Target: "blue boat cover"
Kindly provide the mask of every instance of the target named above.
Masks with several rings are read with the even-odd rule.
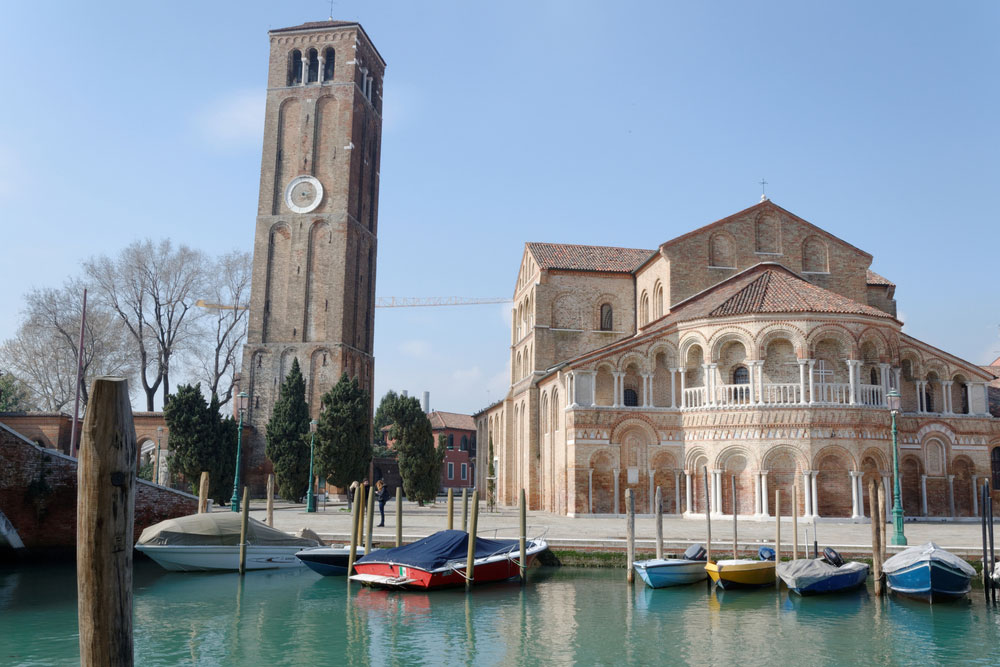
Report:
[[[359,559],[357,563],[377,562],[398,564],[429,571],[443,566],[450,561],[465,561],[468,556],[468,533],[460,530],[443,530],[405,546],[375,551]],[[519,548],[519,540],[501,540],[476,538],[475,558],[484,558],[498,553],[513,552]]]

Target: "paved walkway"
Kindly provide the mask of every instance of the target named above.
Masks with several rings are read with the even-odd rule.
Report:
[[[543,534],[551,546],[558,548],[592,548],[619,549],[624,547],[626,524],[624,517],[569,518],[538,511],[528,511],[527,516],[529,538]],[[327,541],[344,542],[350,538],[350,516],[345,503],[319,503],[317,513],[307,514],[303,505],[280,503],[275,505],[274,520],[276,528],[293,533],[308,527]],[[933,541],[946,548],[970,555],[981,554],[981,529],[979,521],[947,522],[906,522],[905,533],[910,545]],[[817,532],[819,544],[849,551],[870,550],[871,524],[821,520],[816,524],[799,522],[799,539],[801,544],[810,543]],[[446,503],[442,501],[423,507],[404,500],[403,507],[403,541],[412,541],[447,527]],[[705,520],[665,517],[663,523],[664,539],[668,546],[681,547],[692,542],[704,542],[706,538]],[[481,536],[516,537],[518,524],[517,509],[500,508],[495,512],[487,512],[482,504],[478,531]],[[741,518],[738,524],[739,542],[749,548],[762,542],[773,542],[775,534],[774,520],[762,521]],[[640,548],[654,545],[656,521],[651,517],[639,515],[636,519],[636,537]],[[395,540],[395,500],[386,504],[385,527],[373,529],[374,542]],[[712,520],[713,546],[731,545],[733,524],[730,518]],[[782,520],[782,543],[790,545],[792,530],[791,520]],[[251,517],[265,521],[264,505],[258,501],[251,504]],[[455,528],[461,527],[461,498],[455,501]],[[891,523],[887,529],[891,539]]]

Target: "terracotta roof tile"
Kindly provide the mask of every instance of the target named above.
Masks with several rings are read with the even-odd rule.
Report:
[[[656,251],[647,249],[637,249],[613,247],[529,242],[525,245],[535,258],[541,269],[555,269],[631,273],[653,255]]]
[[[890,286],[895,287],[895,284],[868,268],[866,283],[870,285]]]
[[[476,430],[475,423],[471,415],[438,411],[432,411],[427,415],[434,430],[445,429]]]
[[[358,23],[353,21],[334,21],[321,21],[307,22],[296,26],[274,29],[269,32],[273,33],[288,32],[306,30],[341,27],[345,26],[358,25]]]

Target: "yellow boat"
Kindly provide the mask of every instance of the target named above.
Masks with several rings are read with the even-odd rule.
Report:
[[[775,584],[775,561],[769,561],[742,559],[730,559],[707,563],[705,568],[710,578],[720,587],[725,590],[737,588],[755,588]]]

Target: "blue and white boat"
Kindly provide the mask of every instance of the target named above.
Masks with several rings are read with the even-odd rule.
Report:
[[[325,576],[342,576],[347,575],[350,551],[349,546],[338,547],[328,546],[297,551],[295,555],[297,559],[314,571]],[[361,546],[356,546],[356,559],[365,555],[365,549]]]
[[[965,596],[971,588],[970,580],[977,573],[966,561],[940,547],[932,542],[909,548],[886,560],[882,567],[886,575],[889,589],[895,593],[929,602],[954,600]]]
[[[869,565],[855,561],[845,562],[833,549],[825,548],[823,558],[811,559],[800,559],[777,564],[777,573],[789,589],[800,595],[813,595],[840,592],[856,588],[865,584],[869,571]]]
[[[699,544],[694,544],[686,550],[681,559],[653,559],[634,562],[633,567],[645,583],[652,588],[660,588],[694,583],[706,579],[707,575],[705,570],[706,556],[705,548]]]

